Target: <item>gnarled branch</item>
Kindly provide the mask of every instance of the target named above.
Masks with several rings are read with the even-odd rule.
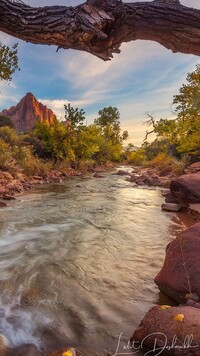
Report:
[[[119,53],[121,43],[139,39],[156,41],[174,52],[179,52],[200,55],[200,10],[186,7],[180,4],[179,0],[155,0],[151,2],[146,2],[124,3],[120,0],[88,0],[83,4],[75,7],[55,6],[48,6],[36,8],[8,0],[0,0],[0,30],[13,36],[32,43],[39,44],[55,45],[59,48],[68,48],[85,51],[93,54],[104,60],[112,59],[113,53]]]

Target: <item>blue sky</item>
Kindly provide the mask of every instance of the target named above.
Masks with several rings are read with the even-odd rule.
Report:
[[[174,117],[172,110],[173,95],[177,93],[187,74],[195,69],[195,65],[199,62],[199,57],[191,55],[175,54],[156,43],[148,41],[138,41],[127,43],[122,45],[120,54],[114,56],[113,61],[105,62],[89,54],[72,50],[60,50],[57,54],[56,47],[33,45],[17,40],[19,44],[19,63],[21,70],[15,74],[10,85],[0,82],[0,111],[15,104],[28,92],[32,92],[36,98],[53,110],[59,119],[64,117],[63,105],[71,101],[72,105],[86,110],[87,122],[91,123],[98,115],[98,111],[107,105],[116,106],[120,111],[122,128],[129,131],[129,141],[139,146],[142,142],[147,128],[142,124],[145,120],[145,112],[152,112],[157,119],[164,117]],[[33,6],[39,6],[56,4],[61,5],[77,5],[84,1],[52,0],[28,0],[23,1]],[[16,39],[0,32],[0,41],[9,45],[16,42]],[[182,4],[200,9],[200,0],[181,0]]]

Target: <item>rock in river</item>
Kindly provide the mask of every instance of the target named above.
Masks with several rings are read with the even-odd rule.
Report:
[[[161,270],[155,278],[155,282],[158,286],[161,291],[170,297],[178,302],[186,302],[185,296],[189,293],[194,293],[198,296],[200,296],[200,227],[200,223],[198,223],[180,233],[178,237],[174,240],[167,246],[165,259],[164,264]]]
[[[190,203],[200,203],[200,173],[195,173],[197,174],[189,174],[181,176],[178,178],[171,181],[170,188],[171,192],[178,202],[187,205]]]
[[[161,207],[162,207],[162,209],[166,211],[177,212],[181,210],[182,206],[180,204],[174,203],[163,203]]]
[[[139,342],[141,349],[145,348],[156,351],[147,353],[155,356],[159,354],[177,356],[200,356],[200,309],[189,306],[169,307],[153,306],[148,312],[142,321],[140,325],[135,331],[131,340],[131,344],[136,347],[140,347],[138,345]]]

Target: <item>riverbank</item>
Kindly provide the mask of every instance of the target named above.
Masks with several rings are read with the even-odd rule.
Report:
[[[68,167],[61,170],[53,169],[55,170],[50,170],[47,174],[43,175],[26,176],[25,174],[21,173],[16,173],[13,175],[7,171],[0,171],[0,208],[8,206],[8,201],[15,200],[16,196],[24,192],[32,189],[40,185],[52,183],[60,183],[69,178],[76,177],[83,177],[88,174],[92,174],[97,178],[102,178],[101,174],[114,168],[114,164],[110,163],[99,165],[93,167],[83,167],[80,169],[75,169]]]

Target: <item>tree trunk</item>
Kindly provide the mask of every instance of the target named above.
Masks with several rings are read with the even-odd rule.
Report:
[[[113,53],[120,53],[119,47],[121,43],[139,39],[156,41],[174,52],[191,53],[189,54],[200,55],[200,10],[186,7],[181,5],[179,0],[155,0],[151,2],[146,2],[124,3],[120,0],[88,0],[83,4],[75,7],[55,6],[49,6],[37,8],[31,7],[21,3],[13,2],[10,0],[0,0],[0,30],[13,36],[32,43],[39,44],[55,45],[65,49],[70,48],[85,51],[93,54],[105,60],[112,58]]]

